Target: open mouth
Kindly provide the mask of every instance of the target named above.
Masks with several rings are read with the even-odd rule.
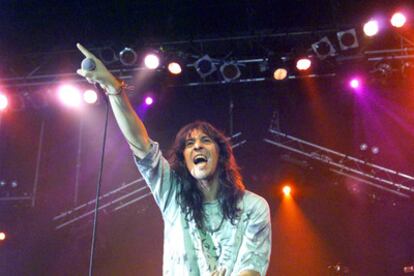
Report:
[[[193,160],[194,164],[198,165],[199,164],[208,162],[207,161],[207,157],[203,155],[199,155],[195,156]]]

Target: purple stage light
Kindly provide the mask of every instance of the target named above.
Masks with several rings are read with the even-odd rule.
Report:
[[[154,99],[152,97],[148,96],[145,98],[145,104],[148,106],[152,105],[154,101]]]
[[[63,85],[59,87],[58,92],[58,96],[61,102],[65,105],[71,107],[79,107],[81,103],[81,94],[79,90],[79,89],[74,86],[70,85]]]

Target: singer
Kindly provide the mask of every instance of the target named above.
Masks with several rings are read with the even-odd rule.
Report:
[[[223,134],[207,122],[196,121],[183,127],[178,133],[168,159],[164,157],[157,142],[150,139],[143,123],[134,111],[124,90],[125,85],[110,73],[100,60],[78,43],[77,48],[83,53],[87,62],[76,72],[92,83],[98,83],[106,92],[116,120],[133,153],[137,167],[147,183],[161,211],[164,222],[164,240],[163,275],[196,276],[200,275],[217,276],[250,276],[265,275],[269,263],[271,243],[271,235],[270,214],[267,202],[261,197],[245,189],[244,185],[229,142]]]

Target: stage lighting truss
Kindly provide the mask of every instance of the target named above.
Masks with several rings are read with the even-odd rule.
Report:
[[[328,37],[325,36],[317,42],[313,43],[311,46],[311,47],[319,59],[323,60],[329,57],[331,57],[335,56],[336,52],[335,48],[334,47],[328,38]]]
[[[224,80],[224,81],[229,82],[239,79],[241,75],[241,72],[239,66],[241,65],[234,61],[230,61],[232,62],[227,62],[223,63],[220,67],[220,72]]]
[[[330,171],[336,174],[349,177],[376,188],[407,199],[412,199],[414,195],[414,177],[404,173],[377,165],[333,150],[289,135],[273,129],[269,127],[270,138],[264,138],[265,142],[278,147],[303,156],[309,159],[316,160],[323,163],[328,167]]]
[[[213,61],[210,57],[209,55],[204,55],[196,61],[193,65],[198,73],[202,79],[204,79],[208,76],[212,74],[217,70],[217,66],[216,65],[217,61]]]
[[[135,64],[137,60],[137,55],[135,51],[132,48],[126,47],[119,53],[119,58],[121,63],[126,66],[130,66],[135,65]]]
[[[143,178],[140,178],[125,184],[99,197],[100,203],[99,208],[99,212],[105,211],[108,212],[115,212],[140,201],[146,197],[152,195],[148,187],[144,182]],[[74,208],[63,212],[53,217],[53,221],[56,225],[54,230],[58,230],[77,222],[88,222],[93,217],[96,200],[91,200]]]
[[[152,195],[149,188],[142,177],[125,184],[123,184],[119,187],[108,192],[99,197],[100,204],[99,205],[99,212],[104,211],[108,213],[113,213],[130,206],[139,202],[147,197]],[[94,199],[79,205],[74,208],[64,211],[52,218],[56,230],[63,229],[76,223],[85,223],[90,222],[94,215],[96,200]],[[242,138],[242,132],[238,132],[227,139],[232,142],[232,148],[234,149],[244,144],[248,141]]]
[[[337,37],[340,48],[344,51],[347,50],[357,48],[359,47],[356,31],[355,29],[350,29],[348,30],[337,32]]]

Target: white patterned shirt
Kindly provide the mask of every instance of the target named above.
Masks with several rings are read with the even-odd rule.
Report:
[[[177,192],[180,179],[171,171],[169,163],[162,155],[158,143],[152,141],[151,150],[142,160],[135,159],[138,168],[151,190],[157,204],[161,211],[164,222],[164,240],[163,275],[182,276],[210,276],[213,271],[219,268],[226,267],[226,276],[235,276],[243,270],[254,270],[265,276],[269,262],[271,245],[271,235],[270,212],[267,202],[261,197],[249,191],[245,191],[242,200],[237,204],[241,210],[240,217],[236,220],[234,226],[228,219],[224,220],[218,200],[203,204],[205,218],[204,223],[208,231],[202,231],[198,229],[194,220],[187,221],[176,199]]]

